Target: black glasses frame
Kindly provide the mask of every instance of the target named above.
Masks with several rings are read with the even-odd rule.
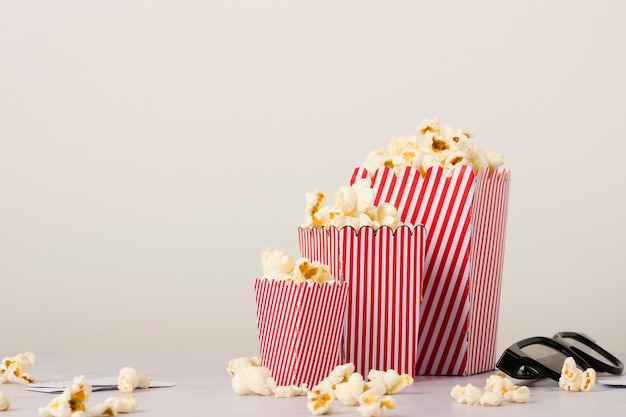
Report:
[[[552,338],[540,336],[527,338],[515,343],[505,350],[497,362],[496,367],[511,377],[518,379],[535,379],[548,377],[556,381],[560,379],[561,369],[554,369],[543,363],[537,358],[530,357],[523,349],[528,346],[535,345],[542,345],[551,348],[567,357],[573,357],[578,367],[582,369],[592,368],[599,372],[608,372],[614,374],[621,374],[623,370],[623,365],[621,361],[601,347],[592,339],[583,333],[571,332],[559,332]],[[612,364],[609,364],[601,361],[578,348],[569,341],[570,339],[582,343],[592,349]]]

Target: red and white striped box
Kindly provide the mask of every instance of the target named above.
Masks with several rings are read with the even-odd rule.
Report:
[[[322,284],[299,283],[267,279],[256,279],[254,284],[260,353],[262,365],[268,368],[277,385],[307,385],[310,389],[327,376],[341,362],[341,336],[346,310],[348,291],[348,284],[341,282],[329,282]]]
[[[326,264],[335,278],[349,283],[348,304],[344,328],[343,343],[344,363],[352,362],[355,366],[355,371],[367,376],[370,369],[385,370],[394,369],[401,373],[415,374],[417,352],[421,282],[424,248],[424,228],[420,225],[413,228],[401,225],[394,231],[386,225],[376,230],[368,226],[356,230],[352,227],[334,228],[299,228],[298,235],[301,256]]]
[[[503,262],[510,176],[510,171],[481,170],[475,175],[469,166],[459,166],[449,178],[441,168],[431,168],[424,178],[416,168],[406,168],[398,177],[390,168],[381,168],[373,175],[372,186],[375,191],[375,204],[390,202],[397,208],[403,221],[423,224],[427,232],[424,268],[423,298],[420,306],[418,356],[416,370],[417,375],[470,375],[494,369],[496,361],[496,341]],[[364,168],[356,168],[353,173],[351,183],[368,175]]]

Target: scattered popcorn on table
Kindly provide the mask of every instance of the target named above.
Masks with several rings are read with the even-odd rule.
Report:
[[[350,406],[357,405],[359,397],[367,390],[367,386],[362,375],[359,373],[352,373],[345,382],[341,382],[335,385],[335,396],[343,405]]]
[[[261,366],[261,360],[260,356],[244,356],[246,357],[241,357],[233,359],[228,362],[227,369],[228,374],[232,376],[235,374],[238,369],[248,366]]]
[[[453,398],[455,398],[458,403],[472,405],[479,404],[482,393],[479,388],[471,384],[468,384],[464,386],[459,385],[455,385],[450,393]]]
[[[462,164],[470,166],[475,173],[484,168],[496,169],[503,165],[505,161],[504,155],[491,152],[484,153],[471,139],[472,135],[463,129],[440,124],[437,118],[431,120],[425,119],[417,126],[417,132],[422,136],[421,143],[417,136],[403,137],[394,137],[388,146],[371,152],[367,156],[363,166],[373,176],[377,169],[383,167],[390,167],[397,175],[407,167],[413,167],[420,170],[423,176],[428,169],[434,166],[441,166],[450,177],[454,171],[455,167]]]
[[[504,403],[504,399],[503,395],[499,392],[493,391],[487,391],[482,394],[479,401],[482,406],[499,406]]]
[[[89,417],[117,416],[117,410],[112,406],[108,404],[104,403],[100,403],[95,406],[89,409]]]
[[[35,381],[29,374],[29,369],[35,362],[35,355],[31,352],[25,352],[12,357],[5,357],[0,365],[0,383],[15,383],[24,385]]]
[[[231,381],[231,385],[234,391],[240,395],[261,395],[265,396],[272,395],[276,386],[275,380],[271,377],[269,369],[260,365],[260,361],[256,362],[256,357],[245,357],[252,359],[246,364],[246,359],[238,358],[230,361],[227,370],[232,376]]]
[[[105,399],[104,403],[114,409],[118,413],[122,414],[123,413],[131,413],[137,410],[137,403],[134,398],[129,396],[119,398],[115,397],[109,397]]]
[[[559,385],[563,390],[576,392],[579,391],[589,391],[595,386],[596,378],[596,373],[593,368],[589,368],[583,372],[583,371],[578,368],[573,357],[567,357],[564,362],[560,379],[559,380]]]
[[[384,372],[376,370],[370,370],[368,374],[368,379],[371,381],[375,381],[380,380],[383,382],[386,389],[385,394],[394,394],[399,392],[403,389],[413,384],[414,380],[410,375],[406,374],[401,375],[395,370],[391,369]]]
[[[386,415],[386,410],[395,408],[395,402],[393,398],[389,396],[369,395],[363,395],[359,400],[360,405],[357,409],[363,417],[375,417],[382,416]]]
[[[276,398],[288,398],[307,395],[308,389],[304,383],[303,385],[299,387],[294,385],[286,386],[278,386],[274,387],[273,391]]]
[[[406,224],[401,221],[395,206],[389,203],[383,203],[378,206],[373,206],[374,193],[371,187],[371,179],[357,179],[351,186],[342,186],[334,194],[332,206],[322,206],[326,195],[319,191],[305,194],[306,207],[305,212],[305,221],[302,227],[323,227],[327,228],[334,227],[339,228],[350,226],[356,229],[367,226],[377,229],[383,226],[388,226],[395,230],[398,226]]]
[[[1,392],[0,393],[0,411],[5,411],[9,409],[11,405],[11,402],[9,398]]]
[[[322,284],[326,282],[335,282],[334,277],[330,274],[329,267],[316,261],[311,261],[306,258],[301,258],[296,261],[291,257],[278,249],[271,251],[267,247],[261,255],[263,267],[263,278],[288,281],[299,283],[305,282],[310,284],[315,283]]]
[[[134,369],[130,367],[124,367],[119,371],[117,383],[119,392],[132,393],[138,388],[144,389],[149,387],[151,380],[146,376],[141,374]]]
[[[503,374],[495,374],[487,377],[484,392],[471,384],[468,384],[464,387],[457,385],[451,390],[451,396],[456,399],[458,403],[465,403],[471,405],[480,404],[486,406],[498,406],[503,404],[503,402],[518,403],[527,403],[531,392],[527,386],[517,386]]]
[[[318,383],[317,387],[322,388],[328,390],[334,390],[336,386],[341,383],[348,382],[350,376],[354,373],[355,367],[353,363],[346,363],[335,367],[325,379]]]
[[[314,415],[321,415],[330,413],[332,411],[334,398],[332,392],[318,386],[317,386],[307,393],[307,406],[310,412]]]
[[[46,407],[39,408],[39,412],[42,417],[78,417],[87,416],[86,409],[86,402],[91,393],[91,387],[86,381],[83,375],[74,378],[71,386],[65,388],[62,394],[57,395]]]

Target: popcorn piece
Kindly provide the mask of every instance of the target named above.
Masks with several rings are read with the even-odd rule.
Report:
[[[503,395],[499,392],[494,391],[490,391],[482,394],[479,401],[482,406],[499,406],[503,404],[504,400]]]
[[[244,356],[246,357],[241,357],[230,360],[227,367],[227,371],[232,377],[238,369],[248,366],[261,366],[261,360],[260,356]]]
[[[86,402],[91,392],[91,386],[86,383],[85,377],[82,375],[74,378],[71,386],[65,388],[62,394],[57,395],[46,407],[39,408],[39,412],[42,417],[78,417],[87,416],[86,409]]]
[[[596,378],[596,373],[594,369],[592,368],[588,368],[588,369],[584,371],[582,375],[581,382],[580,391],[590,391],[595,386]]]
[[[9,409],[11,405],[11,402],[9,398],[1,392],[0,393],[0,411],[5,411]]]
[[[286,386],[278,386],[274,387],[273,391],[276,398],[288,398],[298,396],[302,396],[307,395],[308,391],[306,384],[299,387],[294,385]]]
[[[394,394],[399,392],[406,387],[414,383],[414,379],[410,375],[406,374],[400,375],[396,370],[390,369],[384,372],[377,370],[371,370],[368,374],[368,379],[371,381],[382,381],[385,387],[385,391],[384,394]]]
[[[382,416],[386,415],[386,410],[395,408],[395,401],[392,397],[388,396],[370,395],[364,395],[359,399],[360,405],[357,409],[363,417],[375,417]]]
[[[526,386],[515,386],[503,394],[504,401],[515,403],[525,403],[528,401],[530,394],[530,389]]]
[[[310,412],[314,415],[321,415],[329,413],[332,411],[334,399],[332,393],[324,388],[317,386],[307,393],[307,406]]]
[[[497,375],[492,375],[487,378],[486,385],[484,391],[487,392],[497,392],[503,395],[510,390],[514,389],[514,385],[511,380],[507,378],[504,374],[495,374]]]
[[[35,362],[35,355],[31,352],[25,352],[12,357],[5,357],[0,365],[0,383],[16,383],[24,385],[29,383],[33,383],[34,379],[29,374],[29,369]]]
[[[453,398],[455,398],[458,403],[472,405],[479,404],[482,394],[481,390],[477,387],[471,384],[464,385],[466,386],[455,385],[450,393]]]
[[[350,377],[354,372],[355,367],[353,363],[347,363],[340,365],[336,366],[325,379],[318,383],[317,387],[323,389],[331,391],[335,389],[337,385],[341,383],[348,382]]]
[[[150,378],[146,376],[141,374],[134,369],[130,367],[124,367],[119,371],[117,383],[119,392],[132,393],[138,388],[144,389],[149,387],[151,382]]]
[[[562,369],[561,376],[559,380],[559,386],[563,389],[567,391],[580,391],[582,380],[582,372],[576,365],[575,361],[571,356],[565,359]]]
[[[359,398],[368,388],[361,373],[353,373],[348,377],[348,381],[337,384],[335,388],[335,396],[343,405],[352,406],[359,404]]]
[[[294,268],[294,263],[293,258],[278,249],[271,251],[267,247],[261,255],[261,259],[263,267],[263,276],[270,279],[282,279],[293,272]]]
[[[134,397],[126,396],[121,398],[113,397],[109,397],[103,402],[107,405],[114,409],[118,413],[131,413],[137,410],[137,403]]]
[[[89,409],[89,416],[92,417],[113,416],[117,416],[117,412],[115,408],[105,403],[100,403],[95,406]]]
[[[240,395],[261,395],[266,396],[273,395],[276,384],[274,380],[271,376],[268,368],[260,366],[247,366],[238,369],[231,379],[231,384],[235,392]]]

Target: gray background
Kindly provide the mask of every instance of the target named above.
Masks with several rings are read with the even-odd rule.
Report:
[[[422,118],[437,117],[444,123],[469,129],[482,149],[505,153],[512,178],[498,345],[499,351],[519,338],[565,330],[585,331],[615,353],[626,351],[626,337],[623,331],[625,204],[623,200],[623,170],[626,148],[623,129],[626,107],[624,2],[614,1],[179,1],[14,1],[0,1],[0,305],[2,309],[0,357],[30,350],[36,353],[228,353],[234,356],[258,353],[252,282],[261,273],[260,254],[267,245],[298,257],[297,228],[303,221],[304,194],[317,188],[332,194],[371,150],[387,145],[392,136],[411,135]]]

